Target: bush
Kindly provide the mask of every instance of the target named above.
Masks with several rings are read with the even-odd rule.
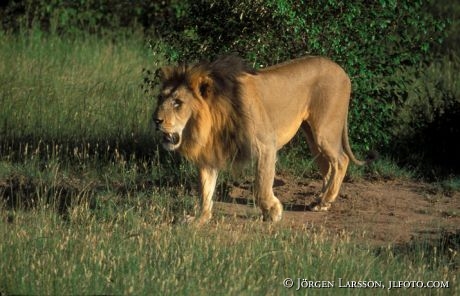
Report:
[[[83,0],[79,1],[65,0],[53,0],[49,1],[33,0],[22,0],[24,1],[13,0],[2,8],[0,6],[0,18],[2,21],[3,30],[15,32],[33,27],[38,27],[42,30],[48,32],[69,35],[84,34],[88,33],[101,35],[103,34],[116,35],[123,31],[133,31],[142,29],[143,25],[149,26],[144,20],[155,17],[155,11],[161,10],[160,5],[154,1],[140,0],[133,4],[130,0]],[[153,12],[152,17],[149,12]]]
[[[367,4],[360,1],[346,1],[325,0],[306,3],[292,0],[264,1],[242,0],[234,2],[228,1],[205,0],[201,1],[171,1],[173,22],[164,22],[167,28],[158,23],[157,32],[168,46],[167,54],[172,62],[179,60],[191,61],[227,52],[236,52],[250,61],[257,68],[308,54],[323,55],[331,58],[343,66],[352,78],[353,84],[353,98],[350,116],[350,133],[357,150],[362,151],[387,148],[392,136],[391,127],[396,107],[404,103],[404,97],[408,95],[405,86],[408,82],[404,76],[397,76],[398,69],[414,67],[425,64],[433,58],[432,46],[441,41],[445,23],[435,19],[432,15],[423,9],[424,1],[373,1]]]
[[[79,1],[57,0],[48,1],[30,0],[20,1],[14,0],[0,8],[0,18],[5,31],[14,31],[35,26],[53,33],[71,35],[89,32],[93,34],[109,34],[115,36],[121,32],[143,31],[144,36],[151,39],[152,53],[166,57],[171,62],[185,61],[191,62],[206,58],[212,59],[218,54],[236,52],[248,60],[256,69],[308,54],[327,56],[342,65],[349,74],[353,83],[353,98],[350,111],[350,131],[351,141],[358,153],[373,149],[398,154],[400,150],[395,148],[395,136],[400,137],[402,132],[393,133],[395,127],[421,128],[421,125],[413,125],[415,113],[410,115],[415,99],[413,89],[409,89],[420,76],[417,71],[430,67],[432,61],[437,59],[436,53],[443,38],[446,25],[443,15],[450,15],[445,3],[438,9],[439,19],[431,11],[434,4],[428,1],[418,0],[341,1],[337,0],[302,1],[290,0],[239,0],[235,1],[201,0],[130,1],[126,0],[83,0]],[[145,87],[149,88],[152,80],[147,77]],[[437,81],[426,75],[422,81]],[[420,98],[422,94],[419,88],[415,92]],[[417,134],[415,130],[408,131],[413,135]],[[436,113],[443,118],[445,113]],[[434,86],[439,91],[439,83]]]
[[[394,136],[394,144],[393,151],[399,151],[399,159],[406,164],[420,164],[425,170],[428,166],[434,168],[431,174],[437,174],[439,168],[443,167],[444,171],[458,173],[460,172],[460,157],[458,153],[460,145],[457,140],[460,136],[460,84],[458,80],[458,74],[460,70],[460,58],[454,54],[443,58],[428,65],[421,65],[417,68],[403,69],[395,75],[405,77],[408,82],[405,86],[407,96],[402,103],[396,110]]]

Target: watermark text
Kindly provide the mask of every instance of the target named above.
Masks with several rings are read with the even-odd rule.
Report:
[[[412,281],[406,281],[392,280],[388,281],[376,280],[351,280],[342,278],[338,278],[334,280],[318,280],[296,277],[298,278],[285,278],[282,283],[285,288],[298,290],[307,289],[347,288],[352,289],[385,289],[389,290],[396,289],[410,289],[417,288],[438,289],[449,288],[449,281],[420,281],[416,280]]]

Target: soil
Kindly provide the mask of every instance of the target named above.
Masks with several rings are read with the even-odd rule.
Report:
[[[365,243],[378,246],[406,244],[416,239],[429,237],[439,239],[440,235],[458,238],[460,234],[460,192],[446,192],[433,185],[410,181],[388,180],[344,182],[338,197],[328,212],[309,212],[308,205],[313,202],[322,185],[321,180],[299,178],[286,175],[276,176],[274,187],[275,195],[282,201],[284,208],[284,212],[281,224],[295,228],[321,228],[340,234],[348,234]],[[260,218],[260,210],[254,206],[251,191],[251,182],[247,181],[242,183],[229,186],[227,197],[224,201],[217,201],[213,210],[215,215],[220,215],[234,217],[237,223]]]

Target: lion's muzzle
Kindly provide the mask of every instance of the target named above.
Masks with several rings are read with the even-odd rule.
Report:
[[[154,116],[153,120],[155,124],[156,129],[161,133],[162,139],[161,137],[162,146],[167,150],[171,151],[176,149],[179,147],[181,140],[181,136],[179,132],[175,131],[174,132],[174,128],[166,128],[163,126],[164,122],[164,120],[155,116]]]
[[[180,145],[181,141],[181,137],[179,133],[175,132],[170,133],[168,132],[162,131],[162,144],[163,148],[169,151],[173,151],[177,149]]]
[[[180,137],[178,133],[163,133],[163,138],[162,138],[164,143],[168,144],[177,145],[180,141]]]

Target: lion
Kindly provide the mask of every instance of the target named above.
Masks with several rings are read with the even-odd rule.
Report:
[[[235,55],[222,56],[211,62],[201,62],[194,65],[167,66],[160,69],[161,88],[153,120],[161,136],[162,145],[166,150],[178,152],[198,167],[199,171],[201,202],[201,214],[194,221],[200,225],[210,220],[212,216],[213,196],[219,171],[231,165],[244,163],[253,160],[255,170],[254,193],[256,203],[261,209],[264,221],[278,221],[282,219],[283,207],[273,191],[277,151],[292,139],[300,128],[304,131],[309,148],[322,176],[323,185],[319,198],[309,206],[312,211],[327,211],[337,197],[350,160],[359,165],[366,163],[356,159],[349,145],[347,120],[351,89],[350,78],[339,65],[324,57],[309,56],[293,60],[256,71]]]

